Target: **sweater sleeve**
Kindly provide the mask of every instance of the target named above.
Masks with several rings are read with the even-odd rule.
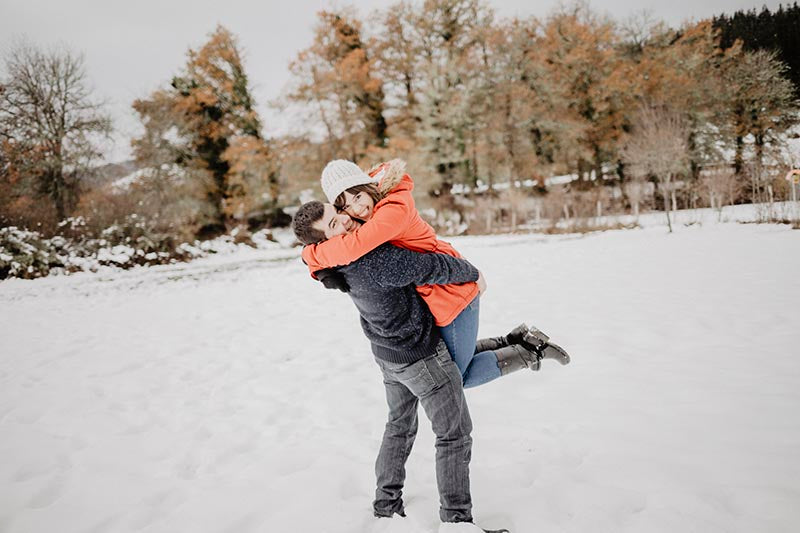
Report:
[[[409,285],[442,285],[474,282],[478,280],[479,272],[471,263],[463,259],[444,254],[419,252],[404,249],[390,245],[382,247],[383,252],[380,256],[380,264],[368,267],[368,272],[375,282],[384,287],[401,287]]]
[[[351,234],[341,235],[320,243],[306,246],[303,251],[302,256],[312,273],[322,269],[346,265],[362,257],[382,244],[394,239],[404,231],[408,225],[410,207],[403,200],[402,195],[389,195],[383,200],[383,204],[376,208],[372,218]]]

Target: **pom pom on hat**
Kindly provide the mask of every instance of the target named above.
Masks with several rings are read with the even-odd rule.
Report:
[[[322,173],[321,180],[321,185],[324,193],[330,203],[333,203],[340,194],[351,187],[358,185],[369,184],[376,184],[378,181],[367,174],[354,163],[350,161],[340,159],[331,161],[327,164]]]

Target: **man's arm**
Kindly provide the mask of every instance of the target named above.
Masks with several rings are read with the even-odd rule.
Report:
[[[376,248],[382,244],[395,239],[407,228],[411,214],[408,206],[390,197],[381,201],[380,209],[375,209],[373,217],[352,233],[338,236],[316,244],[307,245],[302,252],[302,256],[312,273],[324,268],[328,268],[350,264]]]
[[[371,257],[373,264],[365,267],[377,284],[387,287],[401,287],[409,285],[440,285],[464,283],[477,281],[480,273],[471,263],[463,259],[444,254],[417,252],[389,245],[382,245]]]

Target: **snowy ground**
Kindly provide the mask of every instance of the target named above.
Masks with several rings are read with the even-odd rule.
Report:
[[[410,460],[406,497],[409,519],[377,524],[371,517],[373,462],[386,414],[381,381],[347,295],[326,290],[308,278],[296,250],[254,251],[165,267],[2,282],[0,295],[0,533],[83,532],[298,532],[303,533],[434,532],[438,522],[431,431],[424,423]],[[514,532],[796,532],[800,521],[800,367],[798,343],[800,232],[776,225],[695,224],[668,235],[663,227],[573,236],[518,235],[453,239],[454,244],[485,273],[490,287],[482,302],[481,335],[501,334],[523,320],[537,325],[573,353],[571,366],[546,365],[540,373],[520,372],[466,393],[475,425],[472,476],[475,519],[485,527],[509,527]]]

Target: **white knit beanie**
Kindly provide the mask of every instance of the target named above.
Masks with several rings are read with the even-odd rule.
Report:
[[[333,203],[340,194],[349,188],[357,185],[370,184],[376,184],[379,180],[372,178],[362,170],[354,163],[350,161],[340,159],[331,161],[327,164],[322,173],[321,180],[321,186],[329,202]]]

